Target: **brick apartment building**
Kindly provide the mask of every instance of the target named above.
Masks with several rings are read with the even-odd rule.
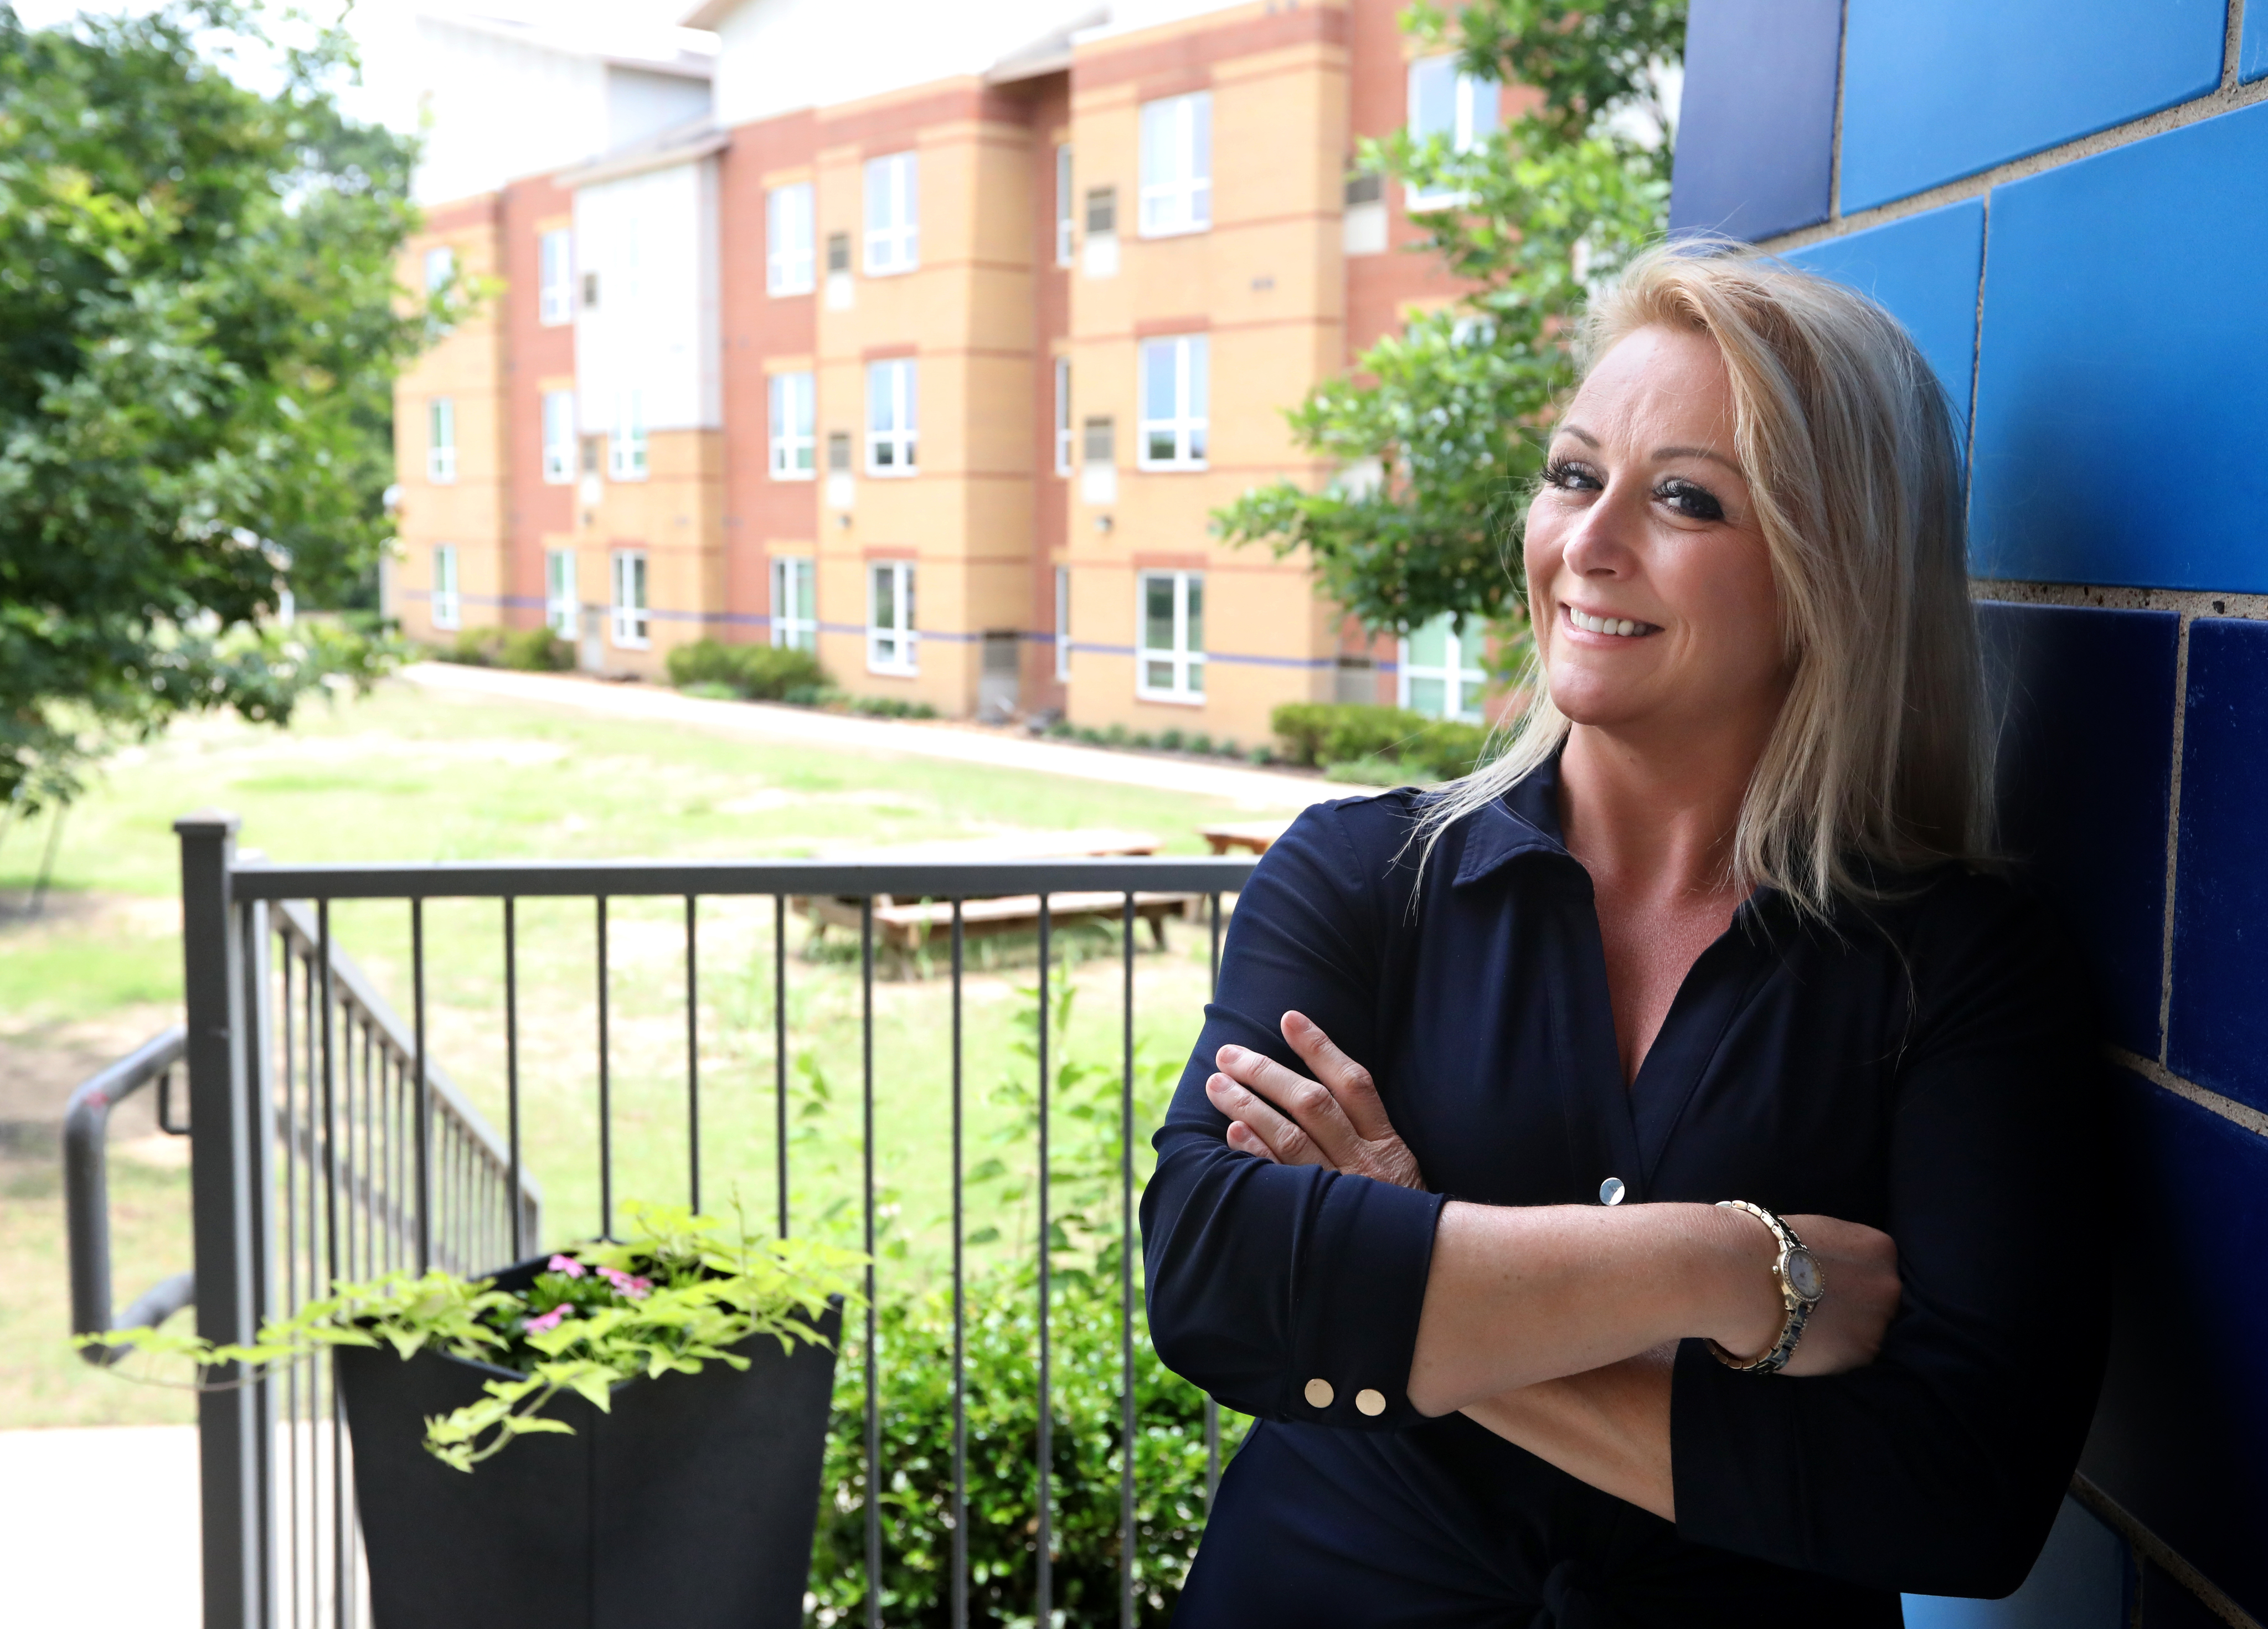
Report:
[[[491,291],[398,385],[401,552],[388,600],[412,636],[445,640],[463,627],[549,623],[573,638],[588,668],[653,674],[672,645],[708,636],[810,647],[845,689],[928,702],[949,715],[1062,708],[1074,722],[1257,741],[1283,700],[1374,698],[1450,716],[1478,710],[1479,664],[1442,626],[1373,642],[1317,596],[1303,564],[1213,538],[1208,513],[1256,483],[1332,477],[1291,443],[1281,410],[1453,284],[1411,242],[1402,188],[1351,173],[1357,139],[1409,125],[1468,141],[1495,120],[1496,92],[1415,52],[1394,21],[1403,0],[1123,0],[1106,8],[1027,0],[983,6],[708,0],[684,20],[717,36],[716,54],[605,51],[541,30],[422,18],[429,71],[445,85],[433,151],[486,154],[533,118],[555,133],[552,155],[512,151],[526,170],[430,205],[403,276],[413,285],[460,269]]]

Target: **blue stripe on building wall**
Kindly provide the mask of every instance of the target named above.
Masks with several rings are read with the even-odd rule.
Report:
[[[2203,95],[2220,84],[2226,37],[2227,0],[1849,0],[1842,124],[1840,208],[1845,214],[1874,207]]]

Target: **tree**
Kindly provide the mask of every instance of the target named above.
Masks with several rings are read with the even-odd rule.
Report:
[[[1457,51],[1460,70],[1511,88],[1534,103],[1483,144],[1459,154],[1441,137],[1365,142],[1359,163],[1455,203],[1414,217],[1430,234],[1423,247],[1473,286],[1454,306],[1412,317],[1403,333],[1381,339],[1359,358],[1353,377],[1325,382],[1287,415],[1298,443],[1341,463],[1342,476],[1319,493],[1285,481],[1250,492],[1214,516],[1226,538],[1310,553],[1322,591],[1372,630],[1404,631],[1445,614],[1491,622],[1514,637],[1525,618],[1518,561],[1525,499],[1543,461],[1540,431],[1575,377],[1571,334],[1587,291],[1666,227],[1671,116],[1660,96],[1659,70],[1683,55],[1684,0],[1475,0],[1452,18],[1428,3],[1412,7],[1403,24],[1428,45]]]
[[[335,627],[275,625],[280,596],[338,606],[370,579],[392,532],[381,497],[391,477],[391,380],[442,310],[409,307],[394,281],[394,260],[412,226],[409,143],[342,117],[328,86],[353,67],[343,36],[329,30],[298,46],[270,43],[255,13],[229,0],[174,0],[153,14],[30,32],[0,0],[0,794],[25,804],[68,800],[106,742],[156,731],[182,711],[225,707],[275,723],[332,675],[368,681],[384,646]],[[231,54],[281,79],[272,95],[250,91],[223,70]]]

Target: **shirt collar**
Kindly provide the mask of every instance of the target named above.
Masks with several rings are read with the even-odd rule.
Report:
[[[1559,760],[1556,754],[1517,781],[1498,799],[1481,807],[1468,818],[1464,848],[1452,885],[1462,887],[1485,878],[1513,859],[1532,852],[1567,858],[1562,839],[1557,801]]]

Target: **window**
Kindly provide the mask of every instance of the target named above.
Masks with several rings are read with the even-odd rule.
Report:
[[[648,563],[646,551],[641,549],[615,550],[612,556],[612,642],[619,648],[644,649],[649,645]]]
[[[1073,189],[1072,150],[1070,144],[1064,144],[1056,147],[1055,187],[1055,256],[1057,266],[1070,266],[1073,259],[1074,215],[1076,202]]]
[[[1141,418],[1138,464],[1145,469],[1203,468],[1206,459],[1209,343],[1207,335],[1197,335],[1144,341],[1140,347]]]
[[[1201,703],[1204,693],[1204,576],[1197,571],[1144,572],[1140,579],[1141,616],[1137,688],[1138,698]]]
[[[571,390],[555,390],[543,393],[541,407],[542,450],[542,478],[546,483],[559,484],[572,481],[576,459],[575,395]]]
[[[917,193],[917,154],[908,151],[867,160],[865,168],[865,227],[864,268],[868,276],[892,275],[913,270],[918,263],[918,230]]]
[[[438,545],[432,550],[431,621],[435,629],[453,630],[460,627],[460,600],[459,584],[459,552],[454,545]]]
[[[911,358],[871,363],[867,370],[868,419],[866,471],[871,475],[910,475],[916,472],[917,429],[916,412],[916,364]]]
[[[1211,92],[1203,92],[1143,104],[1140,114],[1140,233],[1145,237],[1204,231],[1211,225]]]
[[[571,321],[574,300],[571,265],[571,233],[564,228],[542,233],[539,241],[539,321],[542,326],[558,326]]]
[[[814,560],[802,557],[775,557],[771,563],[770,641],[773,645],[816,652],[815,584]]]
[[[770,295],[784,296],[810,293],[814,286],[814,209],[813,184],[805,182],[772,188],[767,195],[767,286]]]
[[[1410,64],[1408,85],[1409,129],[1412,139],[1421,144],[1440,136],[1451,154],[1464,153],[1476,150],[1498,123],[1498,87],[1493,82],[1457,72],[1455,56],[1444,55],[1418,60]],[[1451,207],[1463,201],[1464,194],[1451,188],[1423,189],[1412,187],[1407,203],[1412,210]]]
[[[1054,571],[1054,676],[1059,682],[1068,682],[1071,676],[1071,624],[1070,569],[1057,566]]]
[[[1072,471],[1073,439],[1071,391],[1071,363],[1069,357],[1058,357],[1054,361],[1054,472],[1058,475],[1069,475]]]
[[[445,246],[428,249],[422,257],[425,292],[429,294],[439,291],[453,279],[456,270],[454,250],[451,247]]]
[[[453,400],[446,396],[429,399],[428,424],[429,428],[428,478],[437,483],[452,483],[456,478],[457,461]]]
[[[915,616],[915,564],[909,561],[873,563],[869,571],[868,640],[867,662],[869,671],[883,674],[911,674],[918,671]]]
[[[609,475],[612,479],[622,481],[644,479],[647,473],[647,437],[644,417],[642,392],[633,390],[618,394],[609,442]]]
[[[550,549],[546,551],[546,581],[545,623],[555,633],[571,640],[578,637],[579,616],[576,557],[572,549]]]
[[[1115,236],[1116,231],[1116,189],[1110,186],[1089,190],[1086,198],[1086,229],[1089,236]]]
[[[1429,717],[1474,721],[1482,720],[1481,700],[1488,676],[1480,665],[1481,638],[1476,624],[1461,639],[1454,615],[1445,615],[1415,629],[1401,642],[1397,676],[1398,704]]]
[[[814,375],[807,371],[774,373],[770,380],[770,475],[775,480],[810,480],[815,475],[815,434]]]

